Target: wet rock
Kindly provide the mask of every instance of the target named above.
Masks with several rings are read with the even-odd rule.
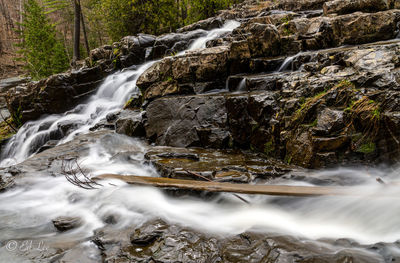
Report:
[[[4,92],[11,88],[12,88],[30,81],[30,78],[20,77],[11,77],[13,78],[1,79],[0,80],[0,92]]]
[[[106,115],[106,118],[107,122],[114,122],[117,118],[117,114],[113,113],[110,113]]]
[[[135,110],[140,109],[141,106],[143,101],[143,97],[139,94],[135,94],[131,96],[129,100],[125,103],[124,108],[124,109],[128,109]]]
[[[43,146],[38,149],[36,153],[39,153],[52,148],[56,146],[57,145],[59,141],[57,140],[49,140],[51,141],[46,142]]]
[[[146,110],[147,120],[145,126],[146,132],[146,136],[160,145],[167,145],[180,147],[197,146],[201,146],[200,138],[196,128],[207,127],[213,127],[218,129],[224,129],[226,122],[226,113],[224,105],[225,101],[223,97],[217,96],[211,96],[207,97],[175,97],[158,99],[150,103]]]
[[[14,186],[14,181],[12,177],[4,174],[0,174],[0,192],[7,190]]]
[[[143,246],[147,246],[151,245],[155,242],[162,236],[163,232],[163,231],[167,226],[164,221],[159,220],[147,225],[143,226],[140,228],[135,229],[134,233],[132,233],[130,237],[130,241],[132,245]]]
[[[271,248],[268,243],[264,241],[262,235],[252,233],[248,233],[231,237],[217,237],[209,234],[205,234],[177,225],[170,225],[159,219],[146,222],[140,227],[135,229],[130,237],[131,242],[129,245],[124,242],[124,247],[120,250],[112,249],[109,244],[104,244],[105,250],[103,251],[106,261],[127,259],[131,261],[140,262],[149,262],[153,261],[160,262],[247,262],[259,262],[268,258],[272,259],[277,257],[278,253]],[[106,233],[99,233],[98,240],[105,242]]]
[[[212,17],[207,19],[199,21],[195,23],[184,27],[177,30],[178,34],[179,33],[190,31],[197,30],[197,29],[210,30],[221,27],[223,24],[223,20],[219,17]]]
[[[278,31],[276,27],[272,25],[266,24],[260,24],[256,23],[250,25],[248,29],[251,35],[248,39],[248,43],[250,52],[252,57],[271,56],[276,56],[281,53],[280,48],[280,36]]]
[[[55,219],[52,220],[54,227],[61,232],[67,231],[75,228],[79,227],[82,223],[81,219],[77,217],[68,217],[62,216],[64,217],[59,217]]]
[[[385,0],[355,0],[357,1],[351,0],[335,0],[333,1],[329,1],[325,2],[323,7],[325,15],[335,13],[339,14],[343,14],[352,13],[357,11],[370,12],[374,12],[386,10],[390,8],[389,1]]]
[[[152,100],[156,98],[165,96],[169,95],[182,94],[194,94],[194,91],[192,87],[188,85],[180,85],[175,81],[170,81],[171,80],[152,84],[145,92],[144,97],[145,100]]]
[[[145,136],[145,132],[142,121],[141,113],[136,111],[126,110],[122,110],[124,111],[120,112],[118,118],[115,123],[115,128],[116,132],[120,134],[124,134],[133,137],[141,137]]]
[[[214,48],[189,52],[185,55],[174,57],[168,57],[156,63],[144,72],[140,77],[137,82],[138,87],[141,89],[142,93],[148,92],[152,94],[162,94],[166,92],[164,90],[174,90],[173,94],[180,94],[189,92],[187,86],[178,84],[213,81],[226,77],[228,70],[228,47],[216,47]],[[171,94],[172,93],[167,91],[165,95]],[[155,95],[148,95],[148,97],[155,97]],[[151,86],[151,91],[146,90]]]
[[[87,68],[74,72],[63,74],[54,75],[46,79],[36,83],[30,83],[21,90],[17,91],[11,90],[7,94],[9,102],[8,107],[11,114],[18,116],[19,114],[22,122],[39,118],[42,114],[47,114],[62,113],[69,109],[80,102],[95,90],[107,73],[103,72],[100,66],[98,66],[91,68]]]
[[[155,147],[146,152],[146,157],[156,168],[163,177],[177,178],[184,179],[190,178],[196,180],[204,180],[198,176],[193,174],[197,174],[212,180],[228,182],[238,182],[242,183],[247,182],[268,180],[282,175],[292,170],[296,170],[296,168],[272,159],[266,159],[260,156],[253,154],[230,150],[210,150],[198,148],[193,149],[168,147]]]
[[[67,120],[65,121],[59,122],[57,125],[58,129],[64,134],[67,135],[70,130],[74,130],[78,127],[82,126],[85,123],[82,121],[71,120]]]
[[[338,131],[342,130],[344,127],[344,112],[340,110],[335,110],[328,108],[326,108],[318,114],[316,127],[313,128],[313,132],[317,134],[321,134],[326,135],[333,134]]]
[[[325,0],[301,0],[297,1],[287,0],[282,0],[277,3],[277,7],[286,10],[296,11],[305,10],[309,10],[322,9],[323,4],[327,1]]]
[[[201,160],[200,159],[198,154],[188,153],[180,153],[172,152],[169,152],[165,153],[157,154],[157,157],[168,159],[187,159],[197,161]]]

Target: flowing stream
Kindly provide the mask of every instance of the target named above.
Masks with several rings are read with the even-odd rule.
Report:
[[[151,218],[161,217],[169,222],[184,224],[200,230],[220,234],[237,234],[250,229],[273,233],[283,233],[310,239],[333,238],[349,238],[364,244],[371,244],[379,242],[396,242],[400,236],[400,189],[381,186],[374,179],[379,176],[388,182],[397,180],[398,169],[386,168],[365,170],[359,169],[342,168],[317,172],[307,176],[317,181],[328,180],[333,185],[343,183],[351,185],[358,185],[357,196],[300,198],[253,196],[246,196],[251,205],[245,204],[224,193],[219,199],[207,202],[193,198],[173,198],[156,189],[143,187],[133,187],[119,181],[104,182],[100,189],[90,191],[78,188],[67,182],[63,176],[37,176],[33,173],[19,181],[19,186],[0,194],[0,242],[18,239],[46,239],[52,242],[59,240],[64,242],[82,240],[93,235],[93,231],[105,225],[106,218],[113,215],[118,221],[113,227],[117,229],[142,223]],[[60,144],[73,140],[79,134],[90,133],[89,129],[105,118],[107,114],[118,111],[132,93],[137,92],[136,80],[153,62],[148,62],[143,65],[117,73],[108,77],[93,96],[85,103],[64,114],[48,116],[40,120],[25,124],[11,140],[2,154],[1,167],[9,166],[24,161],[58,132],[60,123],[67,122],[77,123],[74,129],[61,139]],[[90,147],[90,152],[79,157],[80,164],[94,175],[106,173],[133,174],[144,176],[158,176],[156,171],[144,161],[144,155],[148,146],[140,140],[116,134],[110,134]],[[82,218],[83,223],[79,228],[63,233],[55,232],[50,220],[65,215]],[[197,40],[191,45],[190,49],[205,47],[206,42],[236,28],[239,24],[235,22],[228,22],[223,28],[210,31],[208,35]],[[314,184],[282,178],[272,183],[298,185],[314,185]],[[114,158],[119,152],[126,152],[130,158]],[[0,250],[0,258],[7,253],[3,246]],[[289,58],[287,63],[283,63],[281,70],[285,70],[285,65],[290,63]],[[245,81],[239,87],[240,91],[245,88]],[[375,198],[381,195],[385,197]]]

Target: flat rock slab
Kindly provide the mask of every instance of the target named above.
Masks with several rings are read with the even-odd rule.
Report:
[[[291,171],[300,170],[299,168],[281,162],[258,154],[232,150],[220,150],[196,148],[186,148],[164,147],[159,146],[149,149],[145,156],[156,168],[162,177],[166,177],[180,179],[187,179],[204,180],[198,176],[194,175],[197,174],[214,181],[224,182],[247,183],[255,181],[266,181],[283,175]]]

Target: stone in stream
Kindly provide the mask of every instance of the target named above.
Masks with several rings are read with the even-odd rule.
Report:
[[[73,217],[61,216],[62,217],[58,217],[52,220],[54,226],[58,231],[62,232],[70,230],[78,227],[82,225],[82,221],[81,219],[77,217]]]

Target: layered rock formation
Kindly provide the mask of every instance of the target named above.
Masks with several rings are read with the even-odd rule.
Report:
[[[206,49],[166,58],[155,64],[142,75],[137,83],[144,97],[143,107],[146,111],[144,122],[147,138],[158,144],[182,147],[199,146],[209,148],[241,148],[255,150],[304,167],[318,167],[341,163],[379,161],[393,161],[398,155],[397,111],[396,106],[399,73],[398,66],[399,42],[395,39],[399,32],[400,12],[394,8],[398,3],[393,1],[298,1],[294,4],[288,1],[250,7],[247,1],[242,7],[221,13],[222,18],[242,17],[242,25],[227,37],[208,42]],[[226,87],[229,93],[203,94]]]

